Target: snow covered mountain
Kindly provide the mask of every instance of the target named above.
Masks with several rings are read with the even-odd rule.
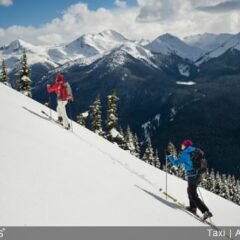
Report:
[[[125,42],[129,41],[123,36],[119,33],[115,31],[111,30],[106,30],[97,34],[90,34],[84,35],[70,43],[66,45],[65,49],[67,53],[72,54],[78,55],[78,57],[91,57],[97,54],[103,54],[103,53],[112,49],[120,45]]]
[[[19,61],[22,56],[23,52],[23,50],[26,50],[28,56],[29,64],[32,65],[40,63],[47,65],[53,68],[58,66],[58,65],[54,60],[50,58],[45,47],[39,46],[35,46],[31,44],[21,40],[15,40],[8,45],[0,48],[0,57],[1,59],[5,59],[9,72],[10,71],[19,67]]]
[[[107,30],[97,34],[92,34],[84,35],[70,43],[66,45],[62,44],[58,46],[35,46],[29,43],[25,42],[21,40],[16,40],[12,42],[8,45],[0,48],[0,58],[4,58],[6,61],[6,65],[10,71],[16,68],[19,64],[19,59],[21,58],[23,50],[25,49],[27,53],[29,62],[30,65],[39,64],[48,64],[54,68],[66,63],[71,62],[77,59],[83,59],[90,58],[96,55],[102,54],[107,51],[109,51],[113,48],[119,46],[127,41],[130,42],[124,37],[120,34],[112,30]]]
[[[1,84],[0,85],[0,99],[2,107],[2,114],[0,120],[0,126],[1,136],[0,143],[2,147],[0,153],[1,175],[0,224],[10,226],[204,226],[202,223],[185,213],[170,199],[166,200],[164,195],[157,190],[160,188],[164,189],[165,183],[165,173],[147,164],[86,129],[73,122],[74,133],[67,131],[58,125],[48,120],[41,114],[41,110],[49,111],[46,107]],[[203,197],[214,214],[213,222],[219,226],[238,226],[240,221],[240,207],[214,194],[201,189]],[[187,203],[186,182],[173,176],[168,177],[168,192],[182,202]]]
[[[153,62],[154,58],[153,54],[147,49],[140,45],[136,44],[133,42],[126,42],[122,44],[118,46],[117,46],[110,51],[104,52],[101,54],[95,53],[97,54],[90,57],[82,58],[80,58],[70,63],[67,63],[60,67],[50,72],[54,73],[61,71],[69,72],[72,67],[76,66],[80,67],[81,66],[85,66],[93,64],[92,71],[100,65],[103,65],[111,71],[124,64],[127,63],[129,57],[134,58],[132,59],[138,60],[150,65],[151,67],[158,68]]]
[[[178,38],[170,34],[164,34],[159,37],[147,45],[146,46],[148,49],[155,53],[161,53],[167,55],[175,54],[180,57],[186,59],[193,61],[197,60],[198,58],[204,54],[204,51],[197,47],[190,46]]]
[[[19,68],[19,60],[22,55],[23,49],[27,50],[28,59],[31,66],[40,64],[46,68],[46,71],[56,68],[65,64],[68,66],[73,64],[88,65],[110,53],[110,52],[120,48],[125,48],[126,53],[128,49],[130,55],[137,59],[144,59],[148,62],[152,62],[153,54],[159,53],[168,57],[172,57],[174,55],[186,60],[195,61],[205,55],[205,54],[210,56],[207,52],[221,48],[221,52],[225,52],[228,48],[225,42],[232,41],[230,40],[238,37],[230,34],[205,34],[192,36],[184,38],[184,41],[170,34],[164,34],[151,42],[143,40],[132,41],[127,39],[119,33],[113,30],[106,30],[97,34],[86,34],[67,44],[63,44],[56,46],[35,46],[32,44],[20,40],[16,40],[6,46],[0,47],[0,58],[6,59],[6,65],[9,71],[10,72]],[[188,71],[181,69],[185,68],[180,61],[179,71],[183,73],[183,75],[188,76]],[[218,54],[213,53],[215,57]]]
[[[226,34],[224,33],[220,34],[204,33],[205,34],[200,34],[196,35],[188,36],[184,38],[185,43],[189,44],[188,45],[200,48],[205,51],[208,52],[213,50],[217,48],[234,36],[233,34]]]
[[[228,40],[220,45],[220,46],[213,50],[203,55],[196,63],[198,65],[202,64],[202,63],[206,62],[211,59],[220,57],[222,55],[228,51],[231,50],[235,50],[240,51],[240,33],[237,34],[233,36]]]

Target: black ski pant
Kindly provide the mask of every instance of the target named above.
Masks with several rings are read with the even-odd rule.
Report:
[[[187,190],[190,203],[190,208],[196,209],[197,208],[203,213],[210,210],[208,208],[205,204],[199,197],[197,192],[197,188],[199,184],[201,181],[201,175],[196,175],[198,176],[188,177],[188,188]]]

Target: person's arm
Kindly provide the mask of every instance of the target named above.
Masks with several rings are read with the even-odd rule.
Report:
[[[59,85],[55,84],[51,87],[50,85],[47,85],[47,89],[49,93],[53,92],[58,90],[58,86]]]
[[[176,159],[172,156],[174,155],[169,155],[168,158],[169,161],[174,165],[178,167],[179,166],[185,162],[185,155],[182,151],[177,159]]]

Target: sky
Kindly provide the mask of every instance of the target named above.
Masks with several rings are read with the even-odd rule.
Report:
[[[107,29],[112,29],[121,33],[126,37],[130,39],[142,39],[151,40],[165,33],[170,33],[181,38],[187,36],[206,32],[215,33],[236,33],[240,31],[240,0],[139,0],[50,0],[33,1],[27,0],[0,0],[0,46],[9,43],[14,40],[19,39],[35,44],[42,44],[49,45],[69,42],[82,35],[82,34],[97,33]]]

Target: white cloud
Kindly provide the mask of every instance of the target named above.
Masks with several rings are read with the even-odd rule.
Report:
[[[230,32],[235,33],[239,31],[240,19],[239,14],[232,12],[213,14],[196,10],[197,6],[207,5],[208,0],[138,0],[139,6],[133,7],[122,7],[111,9],[100,8],[96,10],[90,10],[86,4],[80,3],[71,6],[64,12],[60,18],[55,18],[50,22],[38,28],[32,27],[16,26],[12,26],[6,29],[0,28],[0,45],[5,44],[16,39],[21,39],[36,44],[54,44],[68,42],[75,39],[83,34],[92,33],[96,33],[108,29],[112,29],[121,33],[131,39],[153,39],[164,33],[168,32],[181,37],[194,34],[206,32],[211,32],[215,33],[222,32]],[[220,3],[220,0],[211,0],[216,4]],[[160,3],[155,5],[156,2]],[[173,5],[169,4],[170,1]]]
[[[227,1],[219,3],[214,5],[208,6],[200,6],[197,8],[198,10],[207,12],[212,13],[219,13],[224,12],[239,11],[240,9],[240,0],[230,0],[232,1]]]
[[[139,14],[137,18],[137,20],[143,22],[162,21],[174,19],[182,13],[183,11],[186,12],[191,9],[191,5],[190,1],[182,0],[170,0],[172,1],[166,0],[138,0],[138,2],[141,7],[140,13]]]
[[[115,5],[118,7],[126,7],[127,5],[126,1],[124,0],[115,0]]]
[[[12,0],[0,0],[0,5],[5,6],[9,6],[13,4]]]

